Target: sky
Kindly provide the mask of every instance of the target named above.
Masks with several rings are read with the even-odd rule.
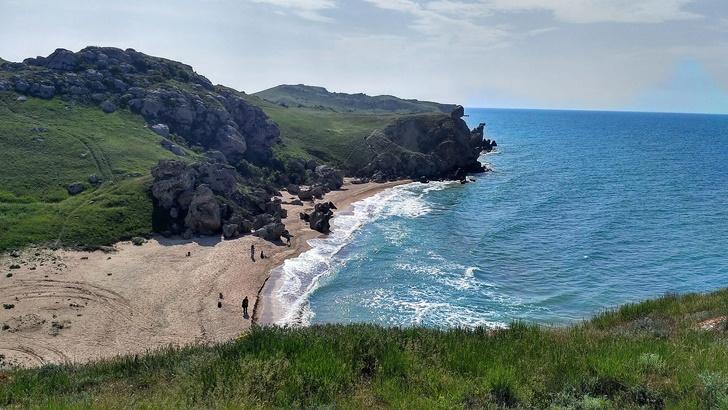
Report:
[[[185,62],[214,82],[252,93],[280,84],[305,84],[323,86],[332,91],[383,94],[461,104],[472,107],[500,107],[728,113],[728,0],[163,0],[0,0],[0,58],[18,61],[64,48],[76,51],[88,45],[121,47]]]

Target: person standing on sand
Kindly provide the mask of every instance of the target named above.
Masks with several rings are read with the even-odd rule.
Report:
[[[244,319],[248,317],[248,307],[249,303],[248,298],[249,297],[245,296],[242,302],[242,307]]]
[[[255,245],[253,244],[251,244],[250,253],[250,257],[253,262],[255,262]]]

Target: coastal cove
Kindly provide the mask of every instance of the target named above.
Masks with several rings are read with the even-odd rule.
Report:
[[[470,184],[413,184],[401,186],[354,205],[355,213],[335,218],[334,225],[346,231],[345,238],[311,243],[317,250],[288,261],[288,294],[266,295],[285,299],[297,311],[277,323],[303,324],[366,322],[385,325],[464,326],[504,326],[516,320],[546,324],[565,324],[591,317],[595,313],[623,304],[674,292],[709,291],[725,286],[728,273],[725,251],[728,247],[728,172],[723,163],[728,154],[727,116],[640,113],[470,109],[468,119],[470,127],[487,121],[487,136],[500,142],[498,151],[482,158],[493,170]],[[296,269],[315,279],[315,285],[301,289],[297,279],[290,277]],[[323,264],[322,255],[333,255]]]

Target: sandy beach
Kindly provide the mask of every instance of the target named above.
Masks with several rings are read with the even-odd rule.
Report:
[[[249,329],[255,318],[255,307],[261,308],[258,294],[273,268],[309,249],[307,241],[320,235],[301,221],[298,214],[314,206],[309,202],[301,206],[283,205],[289,211],[284,223],[294,237],[290,246],[278,245],[250,236],[229,240],[211,237],[188,240],[154,237],[141,247],[127,242],[117,243],[115,252],[85,252],[31,248],[22,250],[18,257],[4,255],[0,261],[0,302],[5,306],[0,312],[0,358],[7,364],[34,366],[50,363],[80,362],[126,354],[141,353],[170,345],[219,342],[232,339]],[[355,202],[403,182],[391,182],[382,184],[345,184],[342,189],[327,194],[323,201],[331,201],[342,211]],[[242,317],[241,300],[247,296],[250,302],[249,317]],[[256,247],[256,262],[250,259],[250,244]],[[288,202],[293,198],[284,191],[283,201]],[[269,257],[262,260],[258,257],[261,250]],[[19,269],[10,269],[10,265],[19,265]]]

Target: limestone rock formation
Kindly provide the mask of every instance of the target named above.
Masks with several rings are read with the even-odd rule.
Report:
[[[185,225],[195,233],[206,235],[211,235],[219,232],[221,225],[221,217],[220,206],[212,190],[206,185],[202,184],[197,187],[191,200],[185,221]]]
[[[279,140],[280,133],[277,126],[258,107],[248,104],[239,92],[220,86],[215,86],[206,78],[194,72],[190,66],[166,59],[149,56],[131,49],[124,50],[107,47],[88,47],[76,53],[60,48],[47,57],[28,58],[22,63],[1,63],[0,70],[13,72],[13,76],[1,83],[2,89],[12,89],[21,94],[48,99],[56,96],[81,102],[97,104],[106,112],[113,112],[120,108],[127,108],[143,116],[148,123],[155,126],[150,128],[164,137],[172,133],[185,140],[189,146],[198,145],[204,148],[220,150],[232,164],[243,158],[264,163],[272,159],[271,146]],[[156,130],[156,124],[164,124],[169,131]]]

